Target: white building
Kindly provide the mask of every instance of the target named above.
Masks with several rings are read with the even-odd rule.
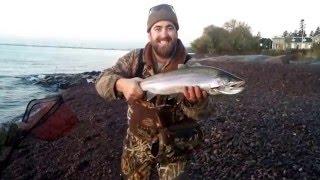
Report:
[[[284,38],[285,37],[274,37],[276,38],[272,38],[272,49],[282,50],[291,49],[311,49],[312,45],[315,41],[315,39],[313,39],[306,37],[303,38],[303,42],[302,40],[302,37]],[[320,41],[320,35],[316,40]]]
[[[311,49],[313,42],[311,38],[303,38],[303,42],[301,37],[295,37],[293,38],[292,39],[290,44],[290,48],[293,49]]]

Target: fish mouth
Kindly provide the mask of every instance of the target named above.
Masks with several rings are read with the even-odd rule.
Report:
[[[236,83],[231,86],[230,89],[231,90],[232,94],[236,94],[242,92],[244,89],[245,81],[240,81]]]
[[[230,83],[229,86],[226,86],[222,88],[219,88],[215,91],[217,91],[222,94],[232,95],[233,94],[237,94],[243,91],[244,89],[245,81],[237,81],[239,82]]]
[[[240,81],[235,83],[234,83],[229,87],[234,88],[244,88],[245,82],[246,81]]]

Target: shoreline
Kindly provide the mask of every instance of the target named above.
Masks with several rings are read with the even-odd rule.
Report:
[[[65,73],[43,74],[26,75],[12,76],[8,76],[11,77],[21,79],[23,84],[28,85],[36,86],[43,89],[48,93],[56,93],[60,90],[64,90],[73,86],[82,84],[86,82],[94,82],[101,72],[102,71],[86,71],[88,72],[76,73]],[[320,61],[316,60],[310,61],[299,61],[288,59],[292,56],[278,56],[272,57],[274,56],[258,55],[223,55],[225,56],[220,56],[206,57],[198,59],[191,59],[197,62],[203,63],[208,60],[214,62],[238,62],[245,63],[249,62],[256,63],[264,63],[279,64],[279,65],[283,64],[287,64],[301,66],[311,66],[310,68],[317,72],[320,66]],[[22,115],[17,115],[11,120],[17,120]]]
[[[211,178],[224,179],[260,179],[269,178],[280,179],[284,178],[303,179],[316,179],[320,172],[320,141],[318,137],[320,133],[320,70],[314,71],[307,65],[296,65],[277,63],[264,63],[217,61],[213,58],[201,61],[201,64],[218,67],[245,78],[247,83],[246,88],[242,93],[232,96],[214,96],[213,116],[200,122],[205,133],[203,146],[196,154],[191,163],[187,165],[186,171],[191,179],[207,179]],[[126,112],[126,103],[121,100],[106,102],[97,95],[92,83],[87,86],[79,85],[68,88],[64,93],[67,98],[73,97],[69,103],[78,116],[80,123],[66,136],[56,141],[50,142],[41,141],[28,136],[13,153],[11,160],[1,176],[5,179],[67,179],[73,179],[81,177],[90,179],[120,179],[120,158],[122,150],[122,142],[127,127]]]

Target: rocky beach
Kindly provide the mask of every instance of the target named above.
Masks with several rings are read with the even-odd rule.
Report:
[[[246,82],[246,89],[242,93],[231,96],[222,95],[212,97],[213,103],[211,115],[208,119],[200,120],[205,135],[203,147],[196,152],[187,169],[190,179],[319,179],[320,173],[320,63],[293,63],[282,57],[270,59],[261,57],[262,61],[238,60],[227,57],[209,57],[194,61],[202,64],[221,68],[244,78]],[[30,135],[25,138],[14,151],[6,167],[1,173],[0,179],[120,179],[120,158],[122,150],[122,142],[127,127],[126,112],[126,103],[121,100],[107,102],[98,96],[92,83],[83,83],[83,79],[91,79],[90,82],[97,77],[98,72],[72,76],[67,81],[62,74],[62,80],[57,80],[56,76],[48,76],[46,81],[37,83],[42,86],[56,84],[61,89],[65,89],[63,95],[79,118],[79,123],[68,135],[55,141],[47,142],[36,139]]]

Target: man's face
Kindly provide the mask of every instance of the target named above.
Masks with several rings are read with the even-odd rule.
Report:
[[[160,56],[164,58],[169,58],[171,55],[176,45],[178,36],[177,31],[173,23],[169,21],[160,21],[156,23],[155,23],[151,28],[148,36],[151,44],[155,52]]]

